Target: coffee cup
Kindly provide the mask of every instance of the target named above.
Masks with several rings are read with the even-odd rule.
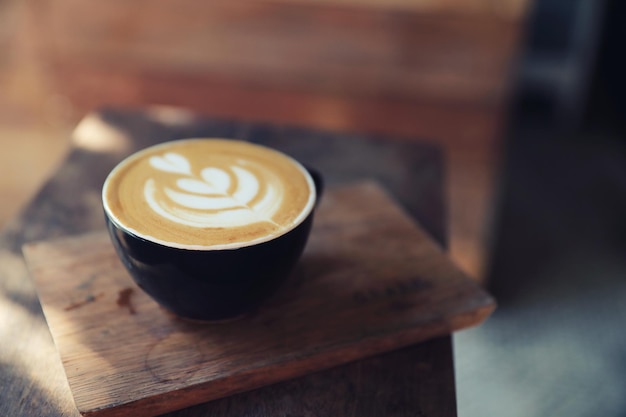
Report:
[[[165,309],[182,318],[203,321],[219,321],[239,317],[253,312],[276,291],[289,276],[300,257],[307,242],[322,184],[321,177],[286,154],[264,146],[233,139],[198,138],[177,140],[156,145],[136,152],[119,163],[106,178],[102,190],[102,200],[107,228],[117,254],[137,285]]]

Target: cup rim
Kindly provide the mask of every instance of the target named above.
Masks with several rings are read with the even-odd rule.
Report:
[[[235,139],[212,137],[193,137],[166,141],[146,147],[130,154],[117,163],[106,176],[101,192],[102,205],[107,218],[117,227],[123,231],[143,240],[166,247],[187,250],[219,250],[236,249],[248,247],[271,241],[285,235],[295,229],[307,219],[312,212],[316,204],[317,194],[315,183],[311,174],[299,161],[282,151],[263,145],[240,139]],[[112,212],[106,197],[111,180],[115,173],[147,153],[169,146],[173,143],[192,142],[195,141],[219,141],[238,142],[257,147],[284,157],[291,161],[294,165],[303,175],[309,188],[309,197],[304,208],[291,224],[277,233],[242,242],[206,245],[198,244],[185,244],[167,241],[139,231],[124,224],[121,219]]]

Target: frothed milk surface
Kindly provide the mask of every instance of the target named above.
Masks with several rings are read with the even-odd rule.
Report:
[[[169,246],[189,249],[242,247],[268,240],[285,233],[300,224],[312,210],[315,200],[315,186],[308,172],[295,160],[274,150],[242,141],[222,139],[187,139],[159,145],[141,151],[124,160],[111,173],[103,186],[103,199],[105,210],[114,223],[142,238]]]

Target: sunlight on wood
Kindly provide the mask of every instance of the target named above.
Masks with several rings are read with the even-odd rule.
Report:
[[[146,109],[146,113],[150,119],[163,124],[172,126],[181,125],[192,122],[195,118],[195,115],[190,111],[182,108],[170,106],[152,106]]]
[[[0,252],[0,263],[7,266],[6,271],[12,271],[16,276],[2,276],[5,280],[4,284],[10,287],[8,292],[10,299],[4,294],[0,295],[0,322],[4,325],[0,326],[0,341],[10,341],[16,343],[15,335],[27,331],[29,335],[28,343],[20,344],[19,349],[23,355],[13,357],[13,360],[20,360],[18,368],[26,370],[28,377],[38,389],[48,394],[48,398],[54,398],[59,386],[68,385],[59,361],[55,361],[55,367],[58,362],[58,372],[41,372],[40,367],[42,363],[51,363],[48,359],[52,356],[57,356],[57,352],[50,340],[50,334],[46,323],[39,314],[34,314],[22,304],[10,298],[22,299],[30,295],[21,285],[11,286],[11,282],[14,282],[18,275],[27,274],[23,258],[9,252]],[[52,374],[55,381],[50,380]]]
[[[82,120],[76,128],[72,137],[74,145],[79,148],[83,148],[87,150],[102,152],[116,153],[126,151],[130,149],[130,145],[128,140],[124,133],[114,129],[102,121],[98,116],[92,115]]]

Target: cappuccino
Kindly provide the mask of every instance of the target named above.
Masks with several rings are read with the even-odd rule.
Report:
[[[118,227],[143,239],[166,246],[184,249],[231,249],[253,245],[273,239],[288,232],[305,220],[313,209],[316,199],[315,185],[308,171],[294,159],[277,151],[247,142],[223,139],[187,139],[157,145],[143,150],[122,161],[109,175],[104,184],[102,193],[104,209],[107,215]]]

